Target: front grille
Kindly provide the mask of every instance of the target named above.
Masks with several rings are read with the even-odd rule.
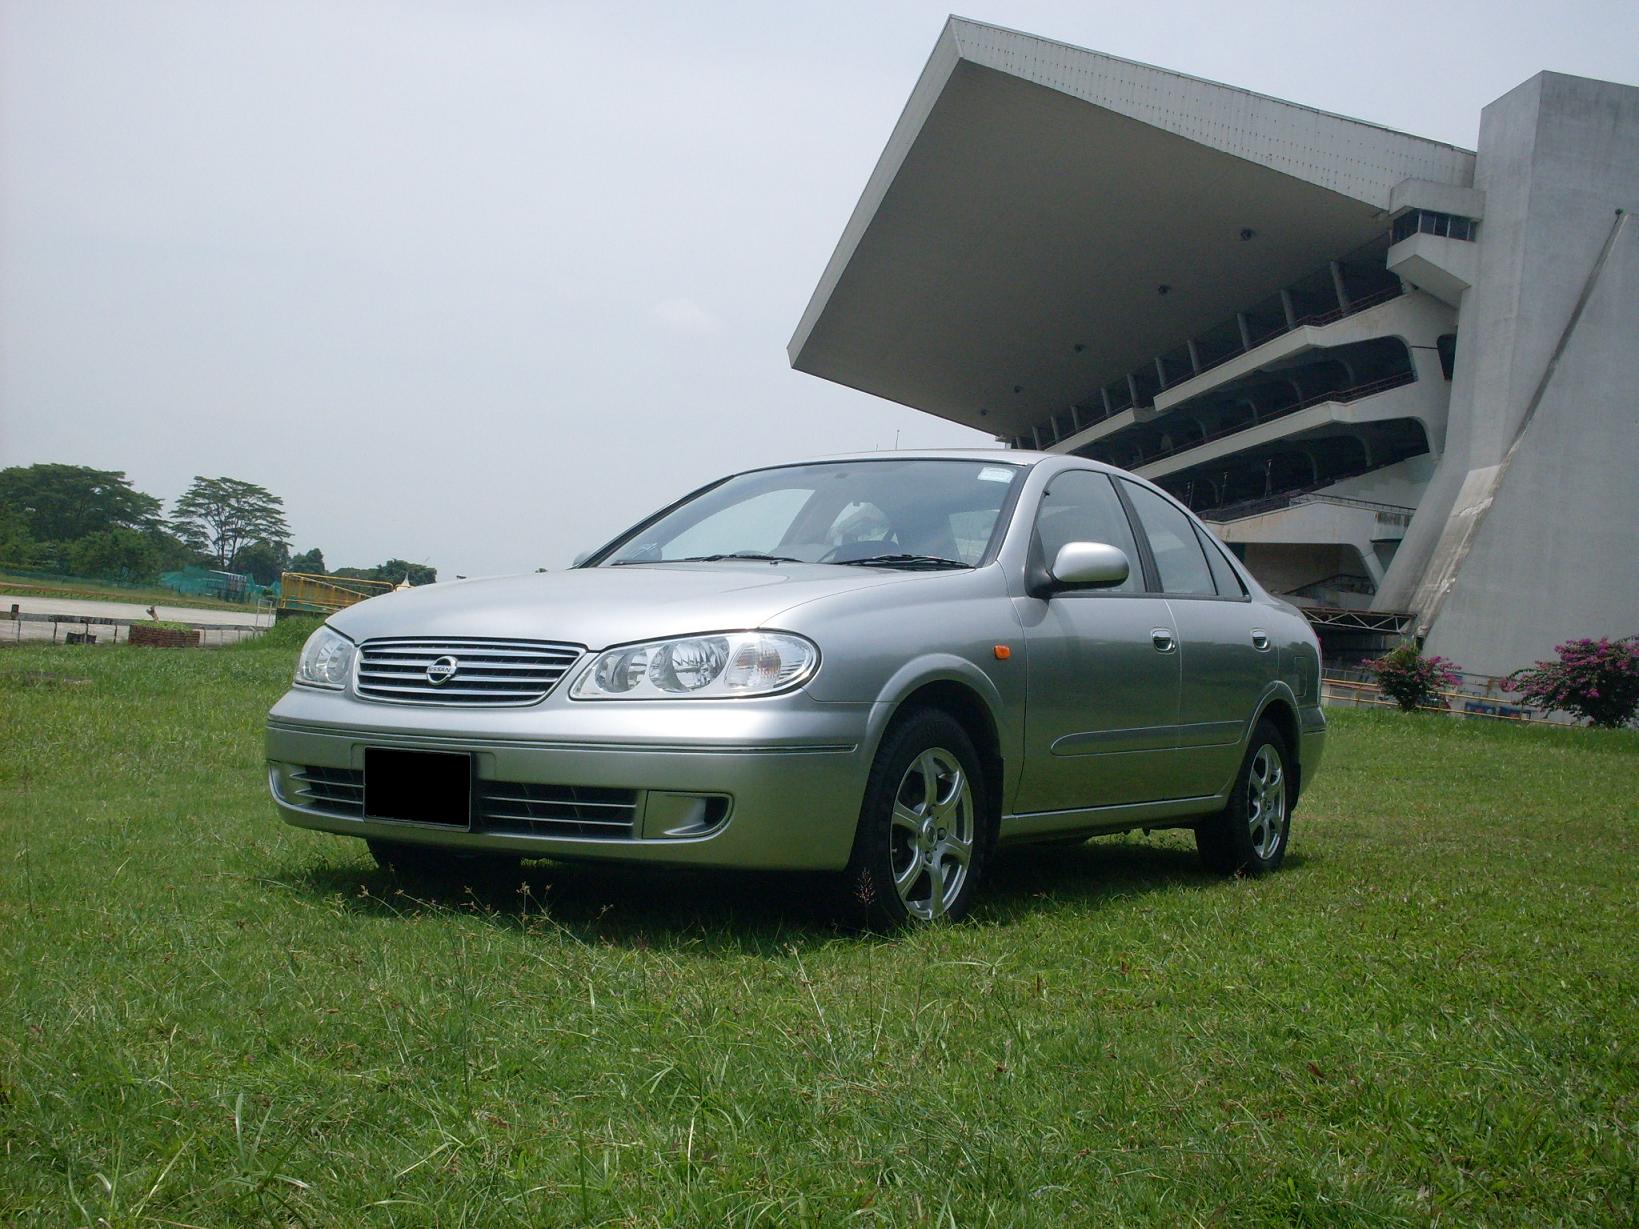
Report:
[[[362,699],[417,704],[514,706],[532,704],[544,698],[582,654],[580,646],[548,642],[471,638],[394,638],[366,640],[361,646],[356,689]],[[456,662],[454,674],[437,686],[429,679],[428,668],[446,657]]]
[[[475,810],[474,830],[499,834],[528,836],[585,837],[622,840],[634,838],[639,793],[632,789],[479,781]],[[299,806],[349,818],[364,817],[363,772],[356,770],[303,765],[291,775],[296,787],[291,801]]]
[[[298,805],[332,814],[356,818],[364,816],[363,771],[305,765],[292,775],[296,786],[292,800]]]
[[[639,794],[627,789],[490,782],[479,782],[478,811],[485,831],[518,835],[594,837],[608,839],[632,839]]]

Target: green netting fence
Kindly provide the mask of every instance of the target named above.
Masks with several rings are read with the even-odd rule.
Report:
[[[232,602],[255,602],[267,597],[276,598],[279,592],[279,584],[264,586],[257,583],[248,575],[190,566],[181,570],[163,573],[159,578],[159,584],[184,595],[210,597]]]
[[[161,574],[157,579],[134,579],[123,576],[90,576],[57,570],[12,565],[0,561],[0,578],[35,587],[71,589],[89,585],[102,589],[108,588],[151,592],[160,587],[185,595],[215,598],[223,601],[253,604],[264,599],[277,599],[279,592],[278,582],[264,587],[246,575],[212,570],[194,566]]]

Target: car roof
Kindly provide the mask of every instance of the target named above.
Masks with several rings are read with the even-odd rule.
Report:
[[[998,463],[1026,467],[1049,460],[1070,461],[1104,471],[1114,472],[1114,468],[1090,459],[1066,454],[1004,448],[935,448],[931,449],[897,449],[824,455],[759,467],[764,469],[807,464],[843,462],[895,460],[950,460]]]

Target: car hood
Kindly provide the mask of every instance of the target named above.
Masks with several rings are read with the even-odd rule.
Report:
[[[595,649],[640,640],[707,631],[721,631],[768,626],[783,611],[819,598],[917,578],[921,574],[900,570],[823,565],[726,562],[582,569],[434,584],[379,596],[347,608],[330,618],[329,624],[354,640],[388,636],[498,637],[577,643]]]

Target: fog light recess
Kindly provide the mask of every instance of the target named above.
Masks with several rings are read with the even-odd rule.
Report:
[[[650,790],[645,793],[640,830],[643,839],[680,839],[705,835],[720,827],[726,819],[730,808],[730,799],[723,795]]]

